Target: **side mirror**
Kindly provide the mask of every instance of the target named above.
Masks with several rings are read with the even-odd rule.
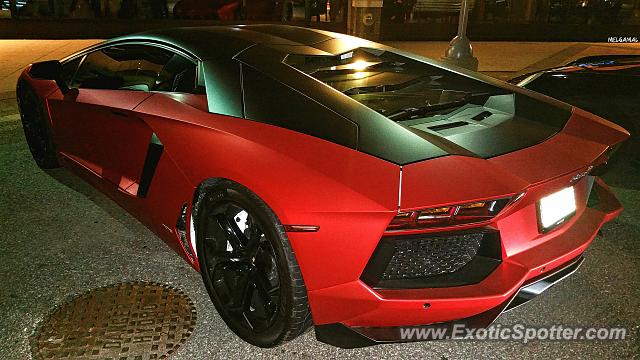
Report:
[[[69,89],[66,83],[62,79],[62,64],[57,60],[52,60],[48,61],[39,62],[32,64],[29,74],[32,77],[38,79],[50,80],[54,80],[60,89],[63,94],[67,93]]]

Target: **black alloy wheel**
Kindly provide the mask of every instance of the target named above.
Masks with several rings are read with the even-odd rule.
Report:
[[[311,319],[304,285],[298,266],[283,228],[271,210],[255,194],[235,183],[224,181],[217,186],[205,190],[198,201],[196,231],[198,244],[197,249],[202,276],[210,296],[220,315],[230,328],[245,341],[260,347],[271,347],[294,338],[309,327]]]
[[[19,83],[17,90],[17,97],[21,118],[21,120],[27,144],[34,160],[39,167],[45,169],[55,168],[59,166],[56,156],[54,144],[51,138],[48,123],[44,107],[37,95],[26,83]]]

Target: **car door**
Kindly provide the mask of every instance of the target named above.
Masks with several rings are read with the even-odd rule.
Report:
[[[55,124],[54,128],[61,154],[87,169],[103,180],[115,186],[121,191],[132,196],[138,196],[149,149],[152,142],[153,130],[132,110],[159,89],[170,88],[174,79],[169,79],[165,67],[175,62],[171,60],[177,55],[166,49],[156,46],[136,44],[107,46],[87,54],[70,82],[71,90],[57,99],[50,99],[50,106]],[[195,78],[195,64],[193,74]]]

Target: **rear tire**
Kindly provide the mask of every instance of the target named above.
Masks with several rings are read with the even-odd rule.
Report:
[[[245,341],[259,347],[273,347],[297,337],[310,327],[311,319],[306,290],[296,259],[283,227],[271,209],[257,196],[239,184],[226,180],[219,180],[202,188],[197,198],[194,215],[198,258],[205,286],[219,314],[232,331]]]
[[[17,89],[17,99],[21,117],[22,124],[28,146],[33,158],[38,166],[43,169],[50,169],[60,167],[56,157],[56,152],[49,128],[47,113],[41,101],[32,88],[24,82],[19,82]]]

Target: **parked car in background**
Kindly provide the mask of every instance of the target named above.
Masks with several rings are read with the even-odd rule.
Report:
[[[593,56],[581,58],[563,66],[523,75],[510,80],[513,84],[542,93],[588,111],[620,125],[630,132],[631,136],[622,147],[614,159],[618,157],[627,157],[638,167],[640,160],[640,55],[606,55],[604,56]]]
[[[241,5],[241,0],[180,0],[173,6],[173,14],[175,19],[202,19],[225,20],[233,20],[239,18],[239,13]]]

